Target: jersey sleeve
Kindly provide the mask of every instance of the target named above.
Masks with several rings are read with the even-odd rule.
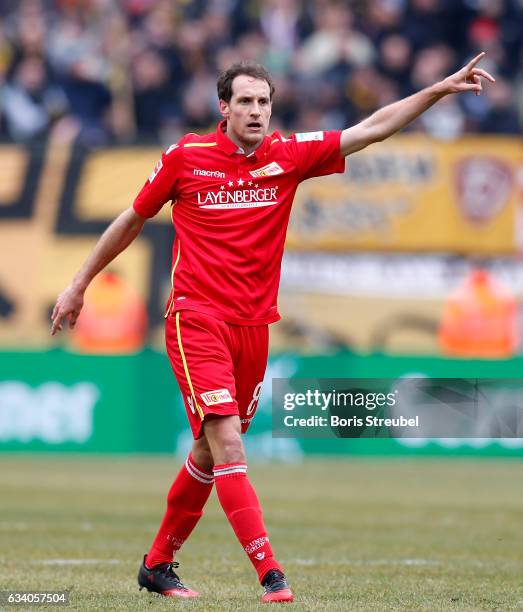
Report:
[[[318,131],[314,132],[298,133],[291,136],[290,151],[302,180],[314,177],[322,176],[337,173],[343,173],[345,169],[345,159],[340,152],[340,147],[341,131]]]
[[[182,168],[182,148],[177,144],[171,146],[167,151],[163,153],[151,174],[138,194],[133,204],[133,208],[141,217],[148,218],[152,217],[158,213],[164,204],[168,201],[176,198],[177,184]]]

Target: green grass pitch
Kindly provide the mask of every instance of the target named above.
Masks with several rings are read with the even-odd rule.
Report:
[[[372,460],[314,461],[292,466],[277,464],[250,467],[250,474],[264,506],[271,541],[286,570],[296,598],[294,610],[358,610],[362,611],[411,610],[523,610],[523,461],[481,460],[376,459]],[[166,599],[139,592],[135,581],[140,559],[153,538],[163,511],[165,494],[181,462],[169,457],[121,457],[21,456],[0,456],[0,588],[30,591],[72,589],[69,610],[166,610],[171,609],[233,611],[267,609],[258,602],[261,589],[213,494],[203,518],[179,556],[181,579],[201,593],[199,600],[185,601]]]

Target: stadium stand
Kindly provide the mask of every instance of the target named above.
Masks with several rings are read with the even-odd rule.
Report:
[[[343,2],[332,0],[199,0],[190,2],[182,0],[22,0],[6,0],[0,4],[0,136],[3,140],[21,142],[43,139],[51,130],[68,135],[73,131],[82,143],[94,147],[115,143],[131,143],[137,140],[164,143],[174,142],[183,130],[205,130],[218,119],[215,97],[215,73],[239,58],[260,60],[273,72],[278,83],[274,125],[286,130],[335,129],[352,124],[379,107],[443,77],[481,49],[489,53],[484,67],[497,75],[497,87],[487,88],[483,97],[450,98],[425,115],[413,128],[443,139],[454,139],[467,132],[519,134],[522,123],[523,93],[520,62],[523,33],[523,5],[515,0],[379,0]]]

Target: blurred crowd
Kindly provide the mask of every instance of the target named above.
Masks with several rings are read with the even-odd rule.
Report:
[[[276,87],[272,126],[286,132],[344,128],[386,104],[426,86],[450,74],[481,49],[489,53],[481,65],[497,77],[496,85],[485,88],[484,95],[449,96],[424,115],[411,129],[422,130],[438,138],[451,140],[467,132],[518,134],[523,124],[523,0],[72,0],[0,0],[0,139],[23,142],[46,138],[51,131],[58,138],[77,138],[88,146],[145,141],[171,143],[184,131],[211,129],[218,119],[215,81],[218,72],[239,60],[255,60],[266,65],[275,77]]]

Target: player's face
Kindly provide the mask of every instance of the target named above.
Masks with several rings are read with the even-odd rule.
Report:
[[[220,100],[220,110],[227,122],[227,135],[248,153],[254,150],[262,141],[267,133],[271,112],[270,88],[266,81],[245,75],[239,75],[233,80],[231,101],[227,102]]]

